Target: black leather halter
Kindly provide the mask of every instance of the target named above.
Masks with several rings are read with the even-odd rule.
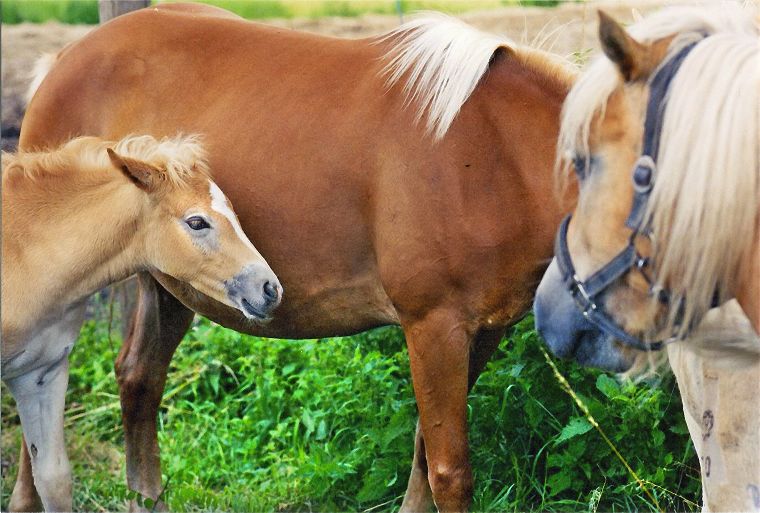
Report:
[[[676,340],[675,336],[662,340],[646,343],[626,332],[596,301],[607,288],[632,269],[642,270],[649,265],[649,261],[637,253],[634,242],[638,234],[649,235],[651,230],[643,222],[656,171],[656,163],[669,86],[684,60],[698,42],[694,42],[681,49],[659,69],[649,82],[650,93],[646,114],[642,152],[633,169],[634,196],[631,211],[625,223],[632,231],[627,246],[600,269],[583,281],[579,278],[574,267],[567,243],[567,232],[571,215],[562,220],[555,242],[555,256],[563,281],[585,318],[605,333],[625,344],[639,350],[648,351],[660,350],[666,344]],[[663,290],[655,291],[652,282],[645,276],[650,285],[650,293],[657,293],[660,301],[669,302],[668,293]]]

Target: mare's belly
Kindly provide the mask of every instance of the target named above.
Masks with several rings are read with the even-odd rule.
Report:
[[[376,327],[398,323],[398,317],[394,308],[381,286],[375,280],[356,278],[350,283],[343,283],[339,286],[321,288],[308,291],[284,285],[285,290],[282,303],[274,312],[270,321],[263,325],[244,318],[236,309],[231,308],[200,293],[185,284],[165,275],[154,274],[155,279],[187,307],[221,325],[243,333],[259,336],[294,339],[352,335]]]

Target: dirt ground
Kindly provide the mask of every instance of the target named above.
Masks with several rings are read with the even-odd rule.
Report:
[[[518,42],[536,45],[562,55],[584,52],[595,47],[596,9],[603,8],[624,21],[632,21],[635,11],[645,14],[666,2],[651,0],[631,0],[627,1],[593,1],[580,4],[565,4],[555,8],[506,7],[498,10],[464,13],[461,18],[479,29],[508,37]],[[15,148],[24,111],[26,93],[35,61],[43,53],[56,52],[65,45],[82,37],[94,27],[79,25],[66,25],[51,22],[42,24],[3,25],[1,33],[2,55],[2,149],[7,151]],[[397,27],[401,21],[398,16],[367,15],[354,18],[341,18],[335,17],[316,19],[268,20],[268,24],[339,37],[357,38],[378,34]]]

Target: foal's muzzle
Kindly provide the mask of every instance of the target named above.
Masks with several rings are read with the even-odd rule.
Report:
[[[279,281],[272,271],[264,264],[255,263],[245,266],[243,270],[230,280],[225,283],[228,297],[241,311],[248,319],[262,323],[270,320],[271,313],[279,306],[283,293],[283,289]]]

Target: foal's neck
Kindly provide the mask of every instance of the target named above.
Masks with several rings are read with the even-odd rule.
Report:
[[[2,206],[3,263],[2,270],[3,334],[7,329],[21,333],[48,319],[57,318],[63,310],[106,285],[127,277],[142,266],[144,240],[141,225],[148,204],[145,194],[115,169],[73,170],[66,173],[28,177],[21,173],[3,177]]]

